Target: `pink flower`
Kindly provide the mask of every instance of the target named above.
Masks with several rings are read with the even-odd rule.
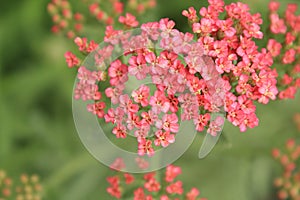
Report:
[[[129,66],[128,68],[129,74],[136,76],[137,79],[140,80],[144,79],[149,71],[149,67],[146,65],[146,61],[144,56],[140,54],[136,55],[138,56],[133,56],[129,59],[128,64],[129,62]]]
[[[216,41],[214,42],[212,47],[214,48],[210,51],[209,52],[209,56],[215,57],[222,58],[228,57],[228,49],[227,44],[226,42],[222,40],[223,41]]]
[[[183,193],[182,182],[180,181],[176,181],[178,182],[173,183],[168,186],[167,187],[166,189],[167,193],[172,194],[177,194],[181,195]]]
[[[161,185],[160,184],[155,178],[151,178],[151,179],[146,182],[145,181],[144,188],[150,192],[157,192],[161,189]]]
[[[255,112],[256,108],[256,107],[251,100],[246,97],[246,95],[242,95],[238,97],[238,102],[240,105],[240,109],[246,114],[250,114]]]
[[[132,97],[133,97],[135,102],[140,103],[143,107],[147,106],[149,102],[148,101],[149,94],[150,90],[148,86],[143,85],[141,86],[140,86],[138,90],[134,90],[132,93]]]
[[[215,25],[213,20],[205,18],[201,18],[200,23],[194,23],[192,26],[194,34],[195,33],[201,33],[203,35],[208,35],[212,32],[216,31],[217,29],[216,25]]]
[[[245,117],[241,122],[239,125],[240,130],[241,132],[245,132],[247,128],[247,127],[252,128],[256,127],[258,125],[259,121],[256,115],[254,114],[256,113],[251,113],[247,115],[245,115]]]
[[[170,104],[170,111],[174,113],[178,111],[178,103],[179,103],[177,98],[175,98],[177,97],[173,95],[169,95],[168,97]]]
[[[189,200],[196,200],[196,199],[200,193],[198,189],[196,188],[192,188],[186,195],[186,199]]]
[[[141,125],[134,133],[134,134],[137,139],[137,141],[141,141],[140,140],[147,137],[149,133],[150,129],[150,126],[144,125],[146,124],[141,124]]]
[[[126,127],[122,125],[118,124],[116,124],[118,125],[114,127],[112,131],[112,133],[116,135],[117,138],[126,138],[127,134],[126,131]]]
[[[144,139],[146,138],[141,138],[138,142],[138,153],[141,157],[142,156],[146,154],[149,156],[153,156],[154,154],[154,149],[152,147],[152,141],[150,140]]]
[[[142,112],[141,114],[142,118],[141,122],[144,126],[147,125],[153,125],[154,123],[158,118],[158,117],[153,111],[149,110],[148,112]]]
[[[189,8],[188,10],[184,10],[182,11],[182,15],[188,18],[188,20],[192,22],[196,22],[198,19],[197,12],[194,7],[189,7]]]
[[[110,122],[114,124],[121,124],[123,120],[124,114],[124,110],[119,107],[115,108],[117,109],[110,108],[104,116],[105,122]]]
[[[202,114],[198,115],[198,118],[196,119],[194,119],[194,123],[196,126],[196,130],[200,132],[202,132],[203,131],[205,127],[208,123],[210,119],[210,115],[211,114],[207,113],[203,115]]]
[[[175,25],[175,22],[171,20],[168,19],[168,18],[164,18],[160,20],[159,23],[159,29],[162,31],[161,36],[163,38],[168,38]]]
[[[269,2],[269,6],[268,6],[270,11],[272,12],[276,12],[279,8],[280,7],[280,3],[276,1],[273,1],[273,0]]]
[[[139,23],[138,22],[136,19],[136,17],[129,13],[126,13],[125,18],[124,16],[120,16],[119,18],[119,22],[129,27],[137,27]]]
[[[282,45],[274,39],[269,39],[267,46],[268,51],[270,52],[273,57],[278,57],[276,56],[280,55],[280,50],[281,52]]]
[[[213,136],[217,136],[217,135],[222,129],[223,124],[224,126],[224,118],[220,116],[217,116],[212,122],[211,120],[209,127],[207,131],[209,133]]]
[[[295,40],[297,38],[290,32],[288,32],[285,36],[285,43],[288,45],[292,44]]]
[[[73,54],[69,51],[67,52],[66,52],[64,56],[68,65],[69,68],[76,66],[79,66],[80,62],[80,60]]]
[[[173,165],[169,165],[166,167],[165,180],[165,181],[170,183],[173,182],[176,177],[182,173],[182,172],[181,168]]]
[[[267,81],[263,86],[258,89],[259,93],[263,95],[258,99],[258,102],[265,104],[267,104],[269,101],[269,99],[275,100],[276,98],[277,93],[278,95],[278,90],[275,84],[274,86],[271,81]]]
[[[101,94],[98,90],[98,85],[94,84],[89,85],[87,84],[83,84],[79,82],[76,87],[74,93],[75,93],[74,96],[75,99],[80,99],[80,98],[85,101],[88,100],[99,100],[101,98]]]
[[[118,85],[115,87],[108,87],[105,91],[106,96],[109,98],[111,98],[111,100],[112,104],[116,104],[119,103],[119,98],[122,93],[123,89],[124,91],[125,86],[123,85]]]
[[[174,133],[177,133],[179,131],[178,118],[176,114],[174,113],[170,114],[165,114],[162,119],[163,120],[158,120],[156,123],[156,127],[160,129],[164,129],[166,131],[170,131]]]
[[[87,45],[87,38],[83,38],[77,37],[74,39],[75,44],[78,46],[80,52],[81,51],[86,51]]]
[[[161,145],[163,147],[167,147],[170,143],[174,143],[175,142],[175,138],[173,134],[169,134],[171,133],[167,131],[168,132],[164,132],[161,130],[157,130],[155,134],[156,138],[154,142],[155,145],[157,146]]]
[[[130,113],[128,116],[128,118],[126,122],[127,123],[127,127],[130,131],[131,130],[135,128],[140,128],[141,126],[141,124],[139,116],[134,113]]]
[[[107,42],[109,42],[114,45],[117,44],[118,44],[122,31],[118,30],[114,30],[113,27],[114,26],[106,26],[104,41]]]
[[[108,70],[108,74],[110,78],[110,83],[113,87],[114,86],[125,83],[128,79],[127,73],[128,71],[128,67],[124,64],[122,64],[120,60],[116,60],[112,62]]]
[[[106,106],[104,102],[97,102],[93,104],[89,104],[87,107],[87,109],[90,113],[91,112],[96,115],[100,118],[103,118],[105,113],[104,114],[104,109]]]
[[[287,28],[285,24],[283,19],[280,19],[278,14],[276,13],[272,13],[270,16],[271,23],[270,28],[271,32],[275,34],[279,34],[280,33],[285,34],[287,30]]]
[[[232,19],[230,18],[229,18],[225,20],[218,20],[216,23],[216,24],[218,27],[219,28],[224,32],[227,37],[232,37],[236,34],[236,30],[232,27],[233,23]]]
[[[285,64],[289,64],[295,61],[296,51],[297,50],[291,49],[290,49],[286,51],[282,59],[282,62]]]
[[[137,113],[139,109],[139,106],[135,104],[134,105],[132,101],[127,94],[126,94],[119,96],[120,107],[124,109],[125,112],[129,114],[132,113]]]
[[[243,31],[244,36],[248,38],[252,38],[252,37],[254,38],[261,39],[263,38],[263,34],[260,30],[260,26],[257,24],[253,23],[249,25],[246,30]]]
[[[165,96],[163,92],[161,91],[155,91],[154,96],[151,96],[150,99],[149,104],[153,107],[151,108],[153,112],[158,114],[159,113],[162,111],[165,113],[169,110],[170,106],[170,104],[168,100]]]
[[[141,25],[141,29],[146,33],[147,33],[148,37],[152,37],[150,38],[156,41],[157,39],[158,41],[159,33],[160,35],[159,30],[159,23],[157,22],[147,22],[149,23],[145,23]]]

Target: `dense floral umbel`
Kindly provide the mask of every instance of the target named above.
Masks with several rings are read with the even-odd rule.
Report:
[[[142,175],[133,174],[117,172],[114,176],[107,177],[107,182],[110,184],[106,191],[113,197],[119,199],[125,198],[136,200],[183,200],[181,199],[190,200],[206,200],[206,198],[199,198],[200,193],[197,188],[193,188],[185,193],[183,182],[179,180],[177,180],[177,176],[182,173],[181,167],[170,165],[166,167],[163,173],[163,177],[159,177],[159,172],[153,172]],[[133,193],[129,193],[129,191],[133,191]]]
[[[197,35],[198,41],[202,46],[207,54],[214,59],[217,70],[222,77],[229,82],[231,86],[231,90],[226,93],[226,103],[225,110],[227,113],[227,118],[233,125],[238,126],[242,132],[248,128],[252,128],[258,125],[258,119],[256,115],[256,108],[253,103],[256,101],[263,104],[267,104],[271,100],[275,100],[278,93],[276,85],[277,71],[271,69],[273,62],[271,54],[264,48],[260,50],[253,39],[262,39],[263,35],[260,29],[262,22],[260,14],[250,14],[248,5],[239,2],[226,5],[223,0],[208,0],[209,4],[208,8],[201,8],[199,12],[200,16],[197,15],[197,11],[192,7],[182,12],[183,15],[187,17],[192,27],[192,31]]]
[[[296,4],[288,4],[286,9],[284,15],[281,16],[278,12],[280,6],[279,2],[275,1],[271,1],[269,5],[270,15],[269,14],[270,24],[270,32],[271,32],[267,47],[269,51],[270,51],[276,62],[279,75],[278,79],[279,91],[279,98],[282,99],[294,98],[297,91],[300,87],[300,21],[300,15],[297,16],[296,13],[298,5]]]
[[[131,0],[126,3],[118,0],[110,0],[103,2],[94,0],[88,1],[78,1],[80,8],[85,8],[78,12],[74,13],[72,8],[72,4],[67,0],[52,0],[48,5],[48,11],[52,17],[52,20],[54,24],[52,27],[52,32],[57,33],[61,32],[71,39],[82,34],[83,29],[85,25],[89,26],[93,22],[88,15],[92,15],[97,21],[105,25],[110,25],[115,23],[118,19],[122,23],[127,27],[132,27],[137,26],[138,22],[136,21],[134,16],[129,13],[123,13],[127,11],[133,12],[137,14],[143,14],[147,9],[152,8],[156,5],[156,0]]]
[[[277,178],[274,182],[274,184],[278,189],[278,198],[284,200],[299,200],[300,198],[300,172],[299,168],[300,164],[300,145],[296,144],[296,143],[295,139],[289,139],[286,143],[285,149],[284,150],[276,149],[273,150],[273,157],[277,160],[279,161],[283,168],[283,172],[281,176]]]
[[[21,175],[19,180],[13,180],[9,177],[7,175],[5,171],[1,170],[0,171],[0,200],[13,200],[11,199],[18,200],[41,200],[42,198],[41,194],[42,190],[42,187],[39,182],[39,177],[36,175],[29,176],[25,174]]]
[[[274,39],[270,39],[266,48],[259,49],[256,42],[264,36],[260,28],[262,21],[260,14],[251,14],[248,5],[240,2],[225,5],[224,0],[209,0],[209,6],[198,11],[191,7],[181,13],[187,18],[192,27],[192,33],[183,33],[175,29],[175,22],[167,18],[163,18],[157,22],[150,22],[140,25],[142,34],[132,36],[110,25],[106,27],[104,41],[106,45],[100,48],[94,41],[78,37],[74,40],[79,50],[85,55],[92,52],[97,70],[92,72],[87,66],[80,66],[79,59],[70,52],[65,55],[69,67],[78,66],[78,82],[75,91],[75,99],[91,100],[95,102],[87,107],[88,111],[114,125],[112,132],[117,138],[126,138],[129,133],[136,136],[138,144],[137,150],[139,154],[153,156],[156,147],[165,147],[174,142],[179,129],[179,121],[192,120],[197,131],[201,132],[206,129],[208,133],[214,136],[218,135],[224,122],[222,117],[213,118],[211,114],[215,112],[224,111],[228,121],[239,128],[241,132],[257,126],[259,121],[257,116],[255,103],[267,104],[272,100],[286,96],[293,96],[299,83],[299,79],[300,65],[295,65],[290,72],[297,75],[286,74],[278,80],[277,68],[280,68],[277,58],[281,53],[282,45]],[[288,48],[284,55],[279,61],[289,65],[297,62],[299,51],[298,17],[293,15],[296,6],[290,5],[287,10],[292,14],[286,14],[289,21],[285,29],[280,20],[276,24],[279,28],[270,28],[282,33],[286,33],[286,44]],[[140,80],[150,77],[155,87],[141,85],[129,94],[124,94],[126,84],[130,77]],[[138,26],[139,22],[131,13],[125,13],[118,18],[124,29]],[[124,53],[120,59],[111,60],[107,68],[103,68],[115,51],[115,47],[122,49]],[[292,86],[279,93],[277,86],[283,84]],[[275,13],[279,5],[274,2],[270,4],[271,13]],[[108,98],[115,107],[110,109],[106,104]],[[109,86],[101,92],[99,89],[101,84]],[[155,44],[159,46],[161,51],[157,51]],[[197,36],[197,41],[192,40]],[[291,30],[288,34],[286,30]]]

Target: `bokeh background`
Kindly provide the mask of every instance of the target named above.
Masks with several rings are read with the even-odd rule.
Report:
[[[64,59],[64,53],[68,50],[75,50],[75,45],[62,36],[54,35],[50,32],[52,22],[47,12],[46,7],[49,0],[0,1],[0,133],[0,169],[6,170],[13,178],[24,172],[31,174],[35,173],[40,175],[44,189],[43,200],[107,200],[112,199],[105,192],[107,185],[104,177],[111,174],[109,169],[94,159],[87,151],[81,143],[74,126],[71,107],[72,97],[72,90],[75,78],[75,71],[67,68]],[[294,100],[273,102],[266,106],[258,105],[259,127],[241,134],[237,128],[226,123],[221,140],[210,155],[201,161],[197,157],[198,151],[203,139],[199,135],[185,155],[173,164],[181,165],[183,172],[182,179],[188,188],[195,186],[199,188],[202,195],[210,200],[274,200],[276,191],[273,186],[273,179],[279,174],[280,168],[271,156],[271,148],[283,146],[286,139],[291,137],[300,138],[292,121],[293,114],[300,111],[300,94]],[[168,17],[176,21],[177,28],[187,31],[186,20],[180,12],[192,5],[198,8],[208,5],[205,0],[158,0],[157,7],[143,16],[142,21],[158,20],[163,17]],[[260,12],[267,21],[267,1],[263,0],[243,1],[249,4],[253,12]],[[99,26],[94,30],[90,29],[95,34],[103,35],[103,27]],[[281,0],[282,6],[286,5],[287,1]],[[298,0],[292,1],[299,4]],[[76,1],[70,1],[76,5]]]

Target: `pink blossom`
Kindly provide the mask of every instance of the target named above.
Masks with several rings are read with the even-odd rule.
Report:
[[[138,145],[138,153],[141,157],[142,156],[146,154],[149,156],[153,156],[154,154],[154,150],[152,146],[152,141],[150,140],[144,139],[146,138],[142,138],[137,142],[139,142]]]
[[[141,126],[141,124],[139,116],[134,113],[130,113],[128,116],[127,122],[126,120],[128,130],[131,130],[135,128],[140,128]]]
[[[245,132],[247,128],[247,127],[252,128],[256,127],[258,125],[259,121],[256,115],[254,114],[256,113],[251,113],[247,115],[245,115],[245,119],[241,120],[241,124],[240,122],[239,127],[241,132]]]
[[[129,114],[132,113],[137,113],[139,109],[139,106],[137,104],[133,104],[132,100],[131,100],[127,94],[126,94],[119,96],[120,107],[123,108],[125,112]]]
[[[276,12],[279,8],[280,7],[280,3],[276,1],[272,0],[270,1],[268,6],[270,11],[272,12]]]
[[[271,81],[267,81],[265,85],[264,85],[258,89],[259,93],[263,95],[258,99],[258,102],[265,104],[267,104],[269,101],[269,99],[275,100],[276,98],[277,93],[278,95],[278,90],[276,86],[271,83]]]
[[[166,131],[170,131],[174,133],[177,133],[179,130],[178,118],[176,114],[174,113],[170,114],[165,114],[162,119],[163,120],[158,120],[156,123],[156,127],[160,129],[164,129]]]
[[[280,55],[280,50],[281,52],[282,45],[274,39],[269,39],[267,46],[268,51],[270,52],[273,57],[278,57],[276,56]]]
[[[140,54],[136,55],[138,56],[133,56],[129,59],[128,64],[129,62],[129,66],[128,68],[129,74],[134,75],[138,80],[142,80],[142,79],[146,78],[147,73],[149,72],[149,68],[146,64],[146,61],[144,56]]]
[[[208,123],[210,119],[210,115],[211,114],[207,113],[203,115],[202,114],[198,115],[198,118],[196,119],[194,119],[194,124],[197,126],[195,127],[198,132],[202,132],[203,131],[205,127]]]
[[[271,23],[270,28],[271,32],[275,34],[279,34],[280,33],[285,34],[287,30],[287,28],[285,24],[283,19],[280,19],[278,14],[276,13],[272,13],[270,16]]]
[[[123,85],[118,85],[115,87],[108,87],[105,91],[106,96],[109,98],[111,98],[111,100],[112,104],[116,104],[119,103],[119,97],[122,93],[123,89],[124,91],[125,86]]]
[[[165,181],[170,183],[173,182],[176,177],[182,173],[182,172],[181,168],[173,165],[168,165],[166,168],[165,177]]]
[[[119,18],[119,22],[129,27],[137,27],[139,23],[138,22],[136,19],[136,17],[129,13],[126,13],[125,18],[124,16],[120,16]]]
[[[164,18],[160,20],[159,23],[159,28],[162,32],[161,33],[161,37],[164,38],[168,38],[175,25],[175,22],[171,20],[168,19],[168,18]]]
[[[217,136],[217,135],[222,129],[223,124],[224,126],[224,118],[220,116],[217,116],[214,120],[210,122],[209,127],[207,131],[209,133],[213,136]]]
[[[109,42],[114,45],[118,43],[120,38],[120,36],[122,32],[123,31],[118,30],[114,30],[113,27],[114,26],[106,26],[104,41],[107,42]]]
[[[138,90],[134,90],[132,93],[132,97],[133,97],[135,102],[140,103],[144,107],[148,105],[149,101],[148,99],[150,90],[149,87],[148,87],[144,85],[141,86],[140,86]]]
[[[106,106],[104,102],[97,102],[93,104],[89,104],[87,107],[87,109],[90,113],[91,112],[96,115],[100,118],[103,118],[105,113],[104,114],[104,109]]]
[[[165,113],[169,110],[170,106],[170,104],[168,100],[165,96],[163,92],[161,91],[155,91],[154,96],[151,96],[150,99],[149,103],[152,107],[152,111],[155,113],[157,113],[161,112],[161,111]]]
[[[151,39],[156,40],[154,41],[158,40],[160,34],[159,31],[159,23],[157,22],[147,22],[149,23],[145,23],[141,25],[142,32],[143,31],[149,36],[147,37],[151,37]]]
[[[151,127],[146,124],[141,124],[141,126],[136,130],[135,130],[134,134],[136,138],[137,136],[137,141],[141,141],[140,140],[147,137],[149,133],[150,129],[150,128]]]
[[[175,141],[175,136],[168,131],[164,132],[161,130],[157,130],[155,134],[156,138],[154,142],[155,145],[157,146],[161,145],[163,147],[167,147],[170,143],[174,143]]]
[[[216,24],[218,27],[219,28],[224,32],[227,37],[232,37],[236,34],[236,30],[232,27],[233,23],[232,19],[230,18],[229,18],[225,20],[218,20],[216,23]]]
[[[188,10],[184,10],[182,11],[182,15],[188,18],[188,20],[192,22],[196,22],[198,19],[197,13],[194,7],[189,7]]]
[[[112,133],[116,135],[117,138],[126,138],[127,135],[125,126],[124,126],[120,124],[116,124],[118,125],[114,127],[112,131]]]
[[[124,114],[125,114],[123,110],[119,107],[115,108],[117,109],[110,108],[104,116],[105,121],[106,123],[110,122],[114,124],[121,124],[123,120]]]
[[[290,49],[286,51],[282,59],[282,62],[285,64],[289,64],[295,61],[296,51],[294,49]]]
[[[153,125],[154,123],[158,118],[158,117],[153,111],[149,110],[148,112],[142,112],[141,114],[142,118],[141,122],[144,126],[147,125]]]
[[[79,66],[80,62],[80,60],[73,54],[69,51],[67,52],[66,52],[64,56],[66,60],[67,64],[69,68],[76,66]]]
[[[172,194],[177,194],[181,195],[183,193],[182,182],[180,181],[176,181],[176,182],[169,185],[169,187],[168,185],[166,189],[167,193]]]
[[[128,79],[127,73],[128,71],[128,67],[119,60],[116,60],[112,62],[108,70],[108,74],[110,78],[110,83],[113,87],[114,86],[125,83]]]

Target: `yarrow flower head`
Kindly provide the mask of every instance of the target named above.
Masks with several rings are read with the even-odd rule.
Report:
[[[163,172],[164,179],[157,178],[161,171],[138,175],[136,174],[123,173],[119,173],[115,175],[107,177],[107,181],[109,185],[106,191],[114,198],[118,199],[122,199],[122,197],[131,197],[135,200],[140,200],[144,199],[151,200],[157,199],[164,200],[178,199],[197,200],[206,200],[206,198],[199,198],[200,192],[197,188],[193,188],[189,191],[186,192],[182,181],[178,180],[177,176],[182,172],[180,167],[172,165],[168,165]]]
[[[300,197],[300,173],[299,169],[300,153],[300,145],[297,145],[295,139],[289,139],[286,143],[284,151],[277,148],[272,150],[273,156],[281,165],[283,169],[283,171],[280,177],[276,178],[274,182],[275,187],[279,190],[277,194],[279,199],[287,199],[298,200]]]
[[[270,15],[269,13],[270,25],[270,30],[272,34],[268,42],[268,49],[271,53],[272,51],[272,55],[282,67],[278,68],[279,80],[278,85],[279,91],[279,95],[278,95],[280,99],[290,99],[294,98],[297,91],[300,87],[300,67],[299,63],[300,45],[299,43],[300,39],[300,15],[296,15],[297,8],[297,4],[288,4],[284,14],[282,17],[278,12],[279,6],[280,8],[280,3],[276,1],[271,1],[269,5]]]
[[[142,156],[146,155],[153,156],[156,150],[167,147],[175,142],[177,134],[181,131],[180,122],[191,121],[194,125],[196,131],[201,132],[205,130],[213,137],[220,136],[224,122],[222,116],[215,117],[214,113],[223,113],[227,120],[244,132],[259,125],[259,120],[256,114],[256,103],[265,104],[277,99],[293,98],[300,84],[300,67],[297,63],[300,50],[298,42],[299,36],[298,17],[295,13],[296,7],[290,4],[285,14],[285,18],[281,18],[277,13],[280,4],[274,2],[270,2],[270,31],[274,34],[285,34],[284,42],[279,41],[275,38],[269,38],[267,46],[263,48],[258,47],[257,41],[263,38],[264,34],[261,30],[262,18],[259,13],[252,14],[248,5],[240,2],[225,5],[224,0],[208,0],[208,7],[197,10],[191,7],[182,12],[191,26],[191,33],[184,33],[174,28],[176,23],[166,17],[158,21],[141,24],[138,32],[131,31],[117,30],[111,21],[102,11],[97,3],[90,5],[90,12],[102,20],[104,15],[107,24],[103,43],[99,45],[93,40],[79,37],[75,37],[74,41],[80,51],[85,55],[89,54],[88,58],[81,64],[74,54],[67,52],[65,56],[69,67],[78,66],[78,79],[74,93],[75,99],[92,102],[87,105],[87,110],[100,118],[106,123],[112,125],[112,134],[117,138],[125,139],[129,134],[136,137],[138,155]],[[113,6],[118,16],[118,20],[125,29],[139,26],[139,22],[133,14],[127,12],[123,13],[124,8],[120,2]],[[278,60],[285,65],[294,65],[287,68],[283,77],[273,65]]]
[[[40,200],[42,197],[41,192],[42,194],[42,187],[39,181],[39,177],[36,175],[29,176],[26,174],[22,174],[19,178],[19,180],[14,180],[7,175],[5,171],[0,169],[0,199],[2,200],[17,199],[31,199]]]

